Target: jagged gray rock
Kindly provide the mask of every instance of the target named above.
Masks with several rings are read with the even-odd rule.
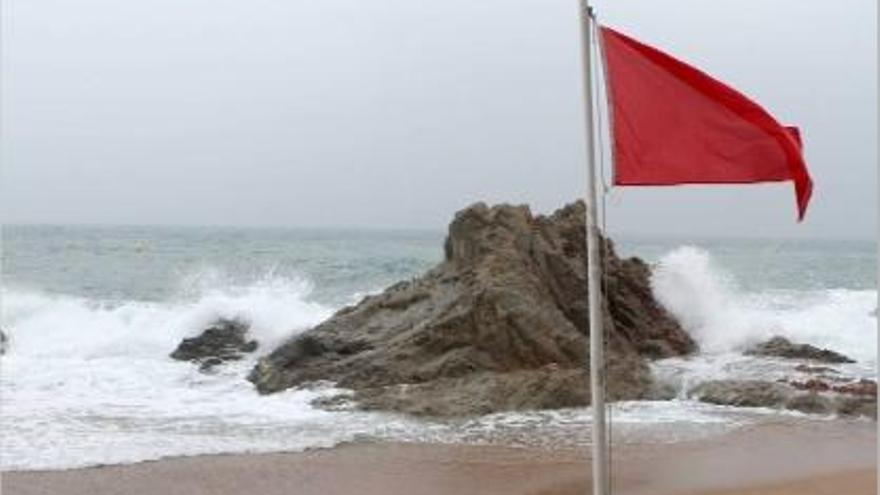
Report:
[[[812,366],[805,364],[800,364],[795,367],[795,371],[803,373],[814,374],[822,376],[825,375],[836,375],[840,373],[840,372],[833,368],[825,366]]]
[[[783,408],[793,394],[793,389],[783,384],[757,380],[711,380],[699,384],[690,391],[689,395],[707,403],[719,405],[727,405],[741,407],[754,407]]]
[[[584,205],[578,201],[547,216],[533,216],[527,206],[487,206],[481,202],[458,213],[451,224],[444,248],[445,260],[421,277],[400,283],[339,312],[325,322],[280,346],[259,361],[248,377],[261,393],[270,393],[325,379],[354,391],[360,407],[436,415],[480,414],[503,410],[570,407],[589,404],[589,385],[586,375],[589,354]],[[649,283],[650,268],[639,259],[618,259],[610,242],[604,242],[604,265],[606,292],[603,309],[607,333],[608,390],[610,399],[638,399],[652,395],[653,383],[645,360],[689,353],[697,346],[652,296]]]
[[[744,352],[748,355],[778,357],[793,359],[801,359],[829,363],[853,363],[855,361],[837,352],[826,349],[821,349],[809,344],[796,344],[781,336],[776,336],[767,341],[754,346]]]
[[[207,371],[218,365],[227,361],[241,359],[245,353],[255,352],[259,343],[255,340],[249,340],[247,334],[249,326],[245,321],[220,319],[195,337],[184,339],[170,355],[173,359],[197,362],[203,371]]]
[[[788,409],[814,414],[838,414],[844,416],[860,416],[877,417],[876,402],[876,384],[873,389],[874,395],[864,389],[871,388],[859,382],[863,389],[855,388],[851,391],[844,387],[821,387],[814,385],[801,386],[788,382],[771,382],[759,380],[714,380],[700,383],[688,392],[689,396],[707,403],[740,407],[760,407],[776,409]]]

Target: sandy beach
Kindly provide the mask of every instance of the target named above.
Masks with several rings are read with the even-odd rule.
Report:
[[[555,451],[518,447],[428,444],[361,443],[299,453],[200,456],[134,464],[59,471],[7,472],[3,478],[3,495],[117,495],[226,495],[256,493],[263,495],[300,494],[406,494],[413,495],[474,494],[571,495],[588,493],[588,458],[583,451]],[[838,494],[857,495],[874,493],[876,485],[876,436],[873,423],[827,421],[754,427],[704,441],[659,445],[627,445],[614,449],[613,486],[615,493],[631,495],[811,495]]]

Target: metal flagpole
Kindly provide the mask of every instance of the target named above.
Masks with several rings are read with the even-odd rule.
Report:
[[[593,421],[592,449],[593,495],[609,495],[606,443],[605,400],[604,337],[601,290],[601,272],[597,226],[596,171],[593,100],[592,95],[592,60],[591,39],[593,16],[587,0],[580,0],[580,22],[581,26],[584,100],[586,122],[587,190],[585,196],[586,210],[587,268],[589,308],[590,356],[590,380]]]

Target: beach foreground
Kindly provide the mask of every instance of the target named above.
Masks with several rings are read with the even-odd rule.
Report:
[[[563,495],[588,493],[589,467],[586,452],[491,446],[424,444],[362,443],[300,453],[200,456],[134,464],[59,471],[7,472],[3,478],[3,495],[67,494],[72,495],[165,495],[300,494],[400,494],[421,495],[448,494]],[[670,444],[631,444],[614,449],[613,485],[615,494],[694,495],[809,495],[840,494],[857,495],[874,493],[876,486],[876,436],[873,422],[809,422],[755,426],[705,441]]]

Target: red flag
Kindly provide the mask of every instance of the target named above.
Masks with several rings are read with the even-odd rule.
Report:
[[[812,183],[803,158],[798,128],[782,126],[765,110],[742,94],[699,70],[653,48],[606,27],[601,27],[607,71],[607,81],[611,112],[615,169],[614,183],[618,185],[655,185],[748,183],[790,180],[794,182],[799,218],[803,219],[812,191]]]

